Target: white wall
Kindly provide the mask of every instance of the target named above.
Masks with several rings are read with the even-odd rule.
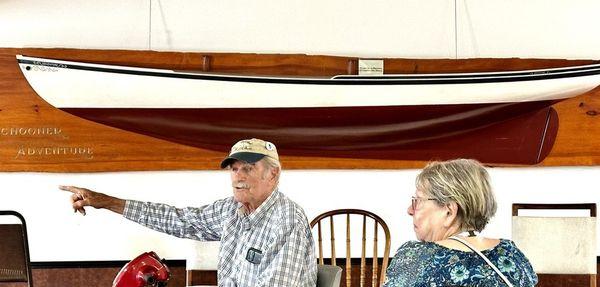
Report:
[[[327,54],[372,57],[445,58],[500,57],[575,58],[600,59],[599,16],[600,0],[533,0],[529,1],[507,0],[392,0],[372,1],[350,0],[306,1],[292,0],[284,1],[262,0],[248,1],[238,0],[228,1],[182,0],[177,1],[141,0],[118,1],[114,0],[87,1],[57,0],[53,1],[31,0],[0,0],[0,47],[66,47],[116,49],[139,49],[191,51]]]
[[[516,57],[600,59],[599,16],[600,0],[535,0],[531,1],[499,0],[488,1],[406,0],[362,1],[356,0],[306,1],[217,1],[195,0],[167,1],[129,0],[74,1],[10,0],[0,2],[0,47],[55,47],[189,51],[325,54],[373,57],[451,58],[488,57]],[[126,260],[151,249],[168,258],[183,258],[189,253],[188,244],[140,227],[105,211],[90,210],[87,217],[72,214],[68,204],[68,195],[55,188],[60,184],[81,185],[123,197],[161,201],[181,205],[198,205],[229,195],[226,173],[209,171],[73,174],[17,173],[0,173],[0,181],[4,186],[0,209],[14,209],[23,213],[29,225],[32,261],[85,260]],[[413,236],[410,218],[405,211],[414,188],[415,170],[380,171],[376,170],[314,170],[310,171],[286,171],[281,183],[283,191],[305,207],[309,219],[332,208],[361,208],[375,211],[387,221],[392,230],[392,250]],[[495,168],[491,172],[500,205],[497,216],[485,232],[491,236],[510,237],[510,203],[515,202],[600,202],[597,180],[600,175],[600,168]]]
[[[95,190],[126,198],[163,202],[181,206],[199,206],[230,195],[229,176],[225,171],[181,171],[177,172],[134,172],[78,174],[22,173],[0,173],[0,181],[5,187],[0,205],[0,210],[11,209],[21,212],[27,219],[32,260],[37,261],[104,260],[130,259],[144,251],[155,250],[162,256],[175,259],[185,257],[189,251],[187,240],[181,240],[146,229],[123,219],[109,211],[89,209],[86,217],[74,213],[70,206],[68,192],[58,190],[57,186],[63,184],[85,186]],[[309,220],[325,211],[336,208],[359,208],[373,211],[382,217],[390,227],[392,235],[392,249],[397,248],[403,241],[415,239],[412,230],[412,222],[406,211],[414,191],[414,180],[417,170],[397,170],[393,171],[371,170],[336,170],[300,171],[290,170],[283,173],[280,190],[304,207]],[[494,237],[510,238],[511,203],[516,202],[600,202],[595,186],[600,172],[597,168],[492,168],[490,173],[499,204],[498,213],[484,233]]]

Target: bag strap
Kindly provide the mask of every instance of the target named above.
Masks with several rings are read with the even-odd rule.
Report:
[[[499,269],[483,254],[478,250],[476,249],[470,244],[466,241],[460,238],[455,236],[452,236],[448,238],[459,242],[465,245],[466,246],[481,257],[500,277],[504,282],[507,286],[512,287],[514,287],[513,286],[503,273],[501,273]]]

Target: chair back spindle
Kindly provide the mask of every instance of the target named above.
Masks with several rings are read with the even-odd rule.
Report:
[[[378,258],[378,239],[377,235],[378,229],[378,224],[376,221],[374,224],[374,237],[373,242],[374,240],[373,249],[373,258]],[[373,260],[373,267],[372,286],[377,286],[378,278],[378,260]]]
[[[350,228],[350,214],[347,214],[346,235],[346,282],[346,286],[351,286],[352,273],[351,258],[351,242],[350,235],[351,237]]]
[[[322,223],[318,222],[318,240],[319,258],[319,263],[320,265],[324,265],[323,254],[322,235],[321,228],[321,224]]]
[[[330,233],[331,249],[332,265],[335,266],[337,265],[336,261],[335,244],[335,239],[334,224],[334,220],[333,216],[330,216]]]

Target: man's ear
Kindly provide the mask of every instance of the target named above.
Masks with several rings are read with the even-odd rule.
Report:
[[[272,168],[270,171],[270,180],[276,180],[277,177],[280,171],[280,169],[278,168]]]
[[[446,216],[444,222],[444,226],[448,227],[452,226],[457,219],[458,215],[458,204],[455,202],[449,202],[445,207],[446,212]]]

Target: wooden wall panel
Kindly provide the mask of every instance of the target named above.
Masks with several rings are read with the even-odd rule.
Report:
[[[216,169],[226,153],[185,146],[120,130],[84,120],[58,110],[44,102],[30,87],[21,73],[15,59],[16,54],[89,62],[172,69],[177,70],[207,70],[215,72],[272,75],[327,76],[356,72],[356,58],[325,56],[193,53],[109,50],[49,49],[32,49],[0,48],[0,171],[29,171],[74,172],[140,170],[176,170],[180,169],[199,170]],[[556,141],[550,155],[539,165],[550,166],[579,165],[600,165],[600,88],[554,105],[559,115],[560,125]],[[428,60],[402,59],[385,59],[385,73],[473,72],[529,69],[584,64],[594,62],[583,60],[498,59]],[[290,169],[365,169],[418,168],[424,165],[423,161],[377,160],[314,157],[301,157],[283,156],[282,160],[284,167]]]

